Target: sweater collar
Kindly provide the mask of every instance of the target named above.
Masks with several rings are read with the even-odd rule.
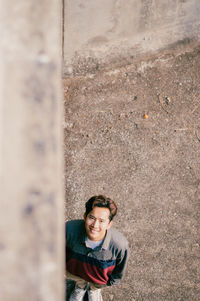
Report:
[[[102,246],[103,249],[108,249],[110,243],[111,237],[111,229],[108,229],[105,236]]]
[[[110,242],[111,238],[111,234],[110,229],[108,229],[104,238],[103,242],[101,246],[101,248],[106,250],[107,249],[108,249]],[[84,231],[85,233],[85,235],[82,236],[82,240],[81,242],[85,245],[87,246],[86,243],[87,236],[86,235],[86,231]]]

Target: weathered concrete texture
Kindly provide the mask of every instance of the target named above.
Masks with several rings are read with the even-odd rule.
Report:
[[[81,218],[83,214],[85,201],[92,195],[102,193],[114,199],[119,204],[119,212],[114,225],[127,236],[130,243],[131,255],[126,277],[119,287],[104,289],[104,300],[127,301],[200,301],[199,241],[200,161],[200,104],[199,100],[200,82],[200,45],[190,45],[163,51],[156,56],[145,57],[141,60],[132,60],[132,64],[116,69],[111,68],[83,77],[66,78],[64,82],[66,115],[64,124],[65,132],[66,172],[66,219]]]
[[[0,281],[1,285],[0,294],[0,299],[5,301],[46,300],[51,301],[64,299],[64,231],[62,171],[62,121],[61,66],[60,58],[61,52],[61,9],[60,4],[57,0],[51,1],[23,0],[17,1],[1,0],[0,20],[1,24],[0,71],[0,109],[1,121],[0,125],[1,133],[0,138],[1,160],[0,172],[1,194],[0,227],[1,231],[0,240]]]
[[[192,39],[200,39],[199,35],[200,21],[199,17],[200,13],[200,0],[149,0],[89,0],[85,1],[77,0],[65,0],[64,21],[64,70],[65,74],[84,74],[91,70],[99,69],[104,65],[111,62],[118,66],[125,60],[127,62],[139,54],[157,50],[187,38]]]

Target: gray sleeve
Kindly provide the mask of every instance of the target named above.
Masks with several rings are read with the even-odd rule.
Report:
[[[126,269],[129,256],[129,249],[127,244],[127,247],[123,250],[121,250],[117,257],[116,264],[116,266],[109,278],[108,282],[107,283],[108,286],[115,285],[119,284],[124,275]]]

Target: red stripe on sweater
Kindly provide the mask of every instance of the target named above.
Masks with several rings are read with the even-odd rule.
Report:
[[[75,259],[70,259],[67,263],[67,270],[72,274],[78,276],[87,281],[104,285],[107,284],[108,279],[115,267],[115,265],[109,267],[104,269],[95,266],[88,263],[83,263]]]

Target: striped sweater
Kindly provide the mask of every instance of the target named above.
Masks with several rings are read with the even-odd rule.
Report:
[[[106,235],[102,244],[94,249],[89,248],[86,243],[86,239],[85,224],[84,220],[73,220],[66,223],[66,270],[72,274],[80,277],[88,282],[96,283],[102,285],[111,285],[118,284],[122,278],[127,264],[128,254],[128,243],[126,239],[122,234],[112,227],[107,231]]]

